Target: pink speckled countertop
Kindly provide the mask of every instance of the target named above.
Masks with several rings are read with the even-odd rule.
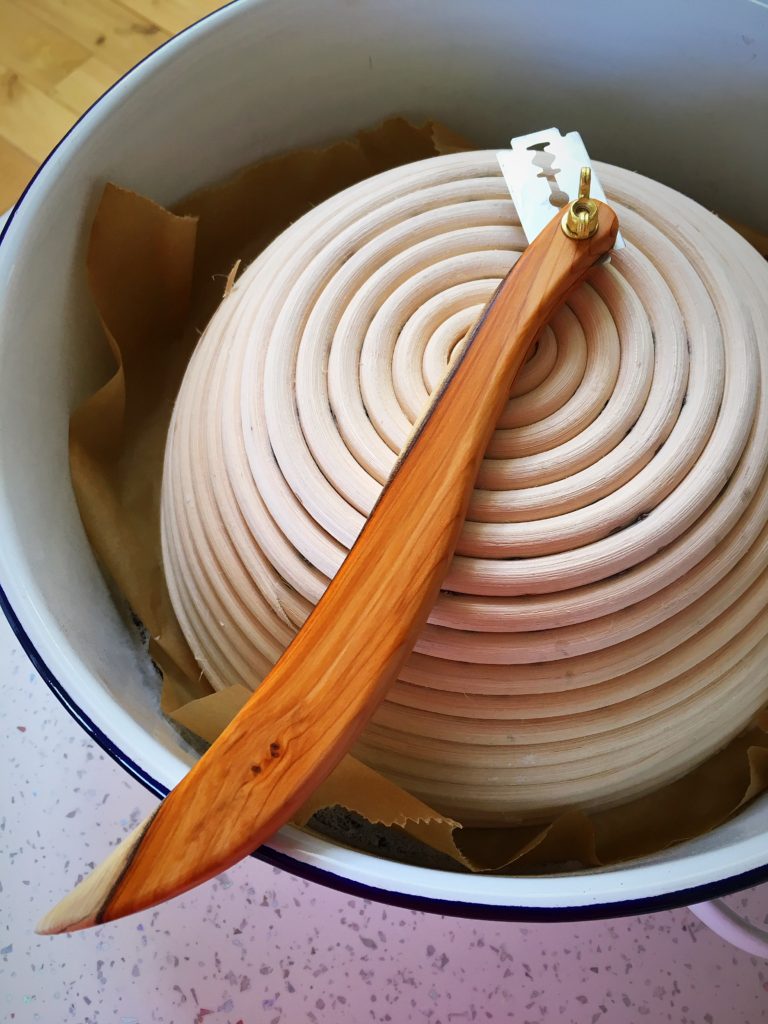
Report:
[[[755,1024],[768,1019],[768,964],[726,946],[686,910],[603,922],[537,926],[462,921],[384,907],[324,889],[251,859],[198,890],[156,910],[94,930],[58,937],[36,937],[32,926],[84,871],[102,859],[113,841],[149,812],[155,801],[88,739],[38,678],[4,621],[0,624],[0,721],[4,758],[0,818],[1,854],[0,1019],[12,1022],[150,1024],[316,1024],[514,1022],[518,1024],[635,1024],[643,1021],[682,1024]],[[767,886],[731,899],[756,922],[768,922]]]

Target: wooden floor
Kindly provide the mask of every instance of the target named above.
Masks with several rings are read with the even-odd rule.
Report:
[[[223,0],[0,0],[0,213],[15,202],[35,169],[78,116],[124,72],[178,31],[223,4]]]

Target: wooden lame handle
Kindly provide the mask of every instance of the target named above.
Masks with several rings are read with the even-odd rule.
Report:
[[[286,823],[353,745],[405,661],[432,608],[455,549],[479,466],[514,379],[530,346],[560,304],[600,258],[611,249],[619,226],[613,210],[601,203],[598,230],[589,239],[575,240],[564,235],[558,214],[524,252],[490,302],[413,435],[360,536],[308,620],[247,704],[147,822],[134,831],[112,855],[41,921],[37,929],[44,934],[72,930],[112,920],[162,902],[201,883],[245,857]]]

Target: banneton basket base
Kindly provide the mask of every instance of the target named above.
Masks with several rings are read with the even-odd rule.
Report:
[[[454,562],[415,650],[355,747],[355,756],[431,806],[467,825],[545,824],[564,809],[601,812],[674,783],[737,737],[768,699],[768,635],[761,617],[768,597],[768,417],[768,267],[746,241],[711,213],[661,184],[612,166],[597,166],[628,243],[557,312],[517,380],[482,464]],[[166,449],[162,498],[163,564],[174,611],[199,667],[216,690],[251,689],[278,658],[344,561],[425,407],[485,305],[526,244],[494,151],[441,155],[377,174],[333,196],[291,224],[239,277],[197,344],[178,394]]]

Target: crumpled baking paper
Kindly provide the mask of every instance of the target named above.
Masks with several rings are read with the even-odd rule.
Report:
[[[229,181],[190,196],[171,211],[113,184],[107,185],[92,226],[87,262],[91,291],[116,365],[113,375],[73,413],[70,426],[71,473],[82,519],[102,569],[150,633],[149,652],[162,673],[162,712],[207,742],[214,740],[250,696],[240,685],[215,693],[198,667],[176,621],[164,580],[160,548],[159,505],[164,447],[172,406],[188,360],[203,328],[236,277],[239,261],[248,262],[295,219],[326,198],[364,178],[403,163],[469,147],[465,141],[433,122],[419,127],[395,117],[377,127],[326,147],[276,156],[245,170]],[[426,805],[349,755],[302,808],[295,823],[312,828],[314,814],[326,808],[344,808],[373,824],[407,834],[413,849],[434,851],[458,870],[540,873],[605,865],[649,854],[714,828],[768,787],[768,714],[764,713],[722,751],[684,778],[650,795],[596,815],[567,812],[545,827],[467,828]]]

